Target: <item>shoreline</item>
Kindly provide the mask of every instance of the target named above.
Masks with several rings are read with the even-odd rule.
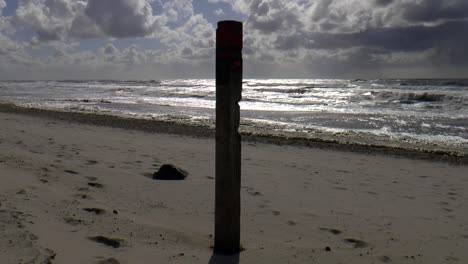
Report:
[[[215,130],[207,126],[199,126],[167,121],[142,119],[99,113],[76,112],[24,107],[8,103],[0,103],[0,112],[25,115],[90,125],[110,127],[147,132],[177,135],[190,136],[198,138],[214,138],[215,134]],[[278,145],[297,146],[357,153],[387,155],[406,158],[415,159],[444,162],[463,165],[468,164],[468,154],[451,151],[420,149],[386,145],[373,144],[368,142],[364,143],[354,142],[340,142],[338,138],[334,139],[330,138],[306,138],[294,136],[285,136],[277,135],[259,134],[248,132],[241,132],[242,141],[251,142],[255,142]]]

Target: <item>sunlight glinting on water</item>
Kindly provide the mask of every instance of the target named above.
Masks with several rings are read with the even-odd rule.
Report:
[[[242,99],[240,103],[242,120],[248,120],[249,127],[275,126],[275,130],[292,131],[307,133],[311,131],[321,131],[329,133],[345,133],[385,135],[394,140],[415,139],[436,144],[446,141],[447,145],[466,146],[468,137],[468,80],[378,80],[296,79],[246,79],[243,83]],[[215,80],[200,79],[180,80],[143,81],[48,81],[26,82],[0,82],[0,94],[2,101],[41,108],[114,114],[145,118],[149,117],[166,120],[176,120],[195,123],[213,124],[216,95]]]

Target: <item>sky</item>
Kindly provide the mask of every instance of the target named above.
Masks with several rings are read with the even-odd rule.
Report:
[[[73,79],[129,79],[147,80],[185,78],[215,78],[215,39],[217,20],[236,20],[244,22],[244,43],[243,54],[245,78],[468,78],[468,0],[200,0],[0,0],[0,80]]]

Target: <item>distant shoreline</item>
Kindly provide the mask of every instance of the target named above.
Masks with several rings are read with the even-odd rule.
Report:
[[[190,136],[201,138],[214,138],[215,134],[215,130],[207,126],[196,125],[192,125],[168,121],[141,119],[106,114],[79,112],[73,112],[23,107],[12,104],[4,103],[0,103],[0,112],[26,115],[52,119],[98,126],[102,126],[156,133]],[[241,132],[242,141],[249,142],[255,142],[268,144],[283,145],[300,146],[323,149],[330,149],[339,151],[363,153],[373,155],[377,154],[408,158],[450,163],[463,165],[468,163],[468,155],[463,153],[449,152],[437,150],[428,150],[409,148],[372,144],[364,144],[353,142],[341,142],[337,139],[305,138],[291,136],[291,137],[276,135],[258,134],[247,132]]]

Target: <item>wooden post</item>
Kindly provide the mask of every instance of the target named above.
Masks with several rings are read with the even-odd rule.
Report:
[[[216,33],[216,170],[215,211],[215,235],[214,252],[220,254],[237,254],[240,249],[240,200],[241,178],[241,140],[238,130],[240,118],[240,109],[238,104],[241,99],[242,83],[242,23],[235,21],[219,21]]]

